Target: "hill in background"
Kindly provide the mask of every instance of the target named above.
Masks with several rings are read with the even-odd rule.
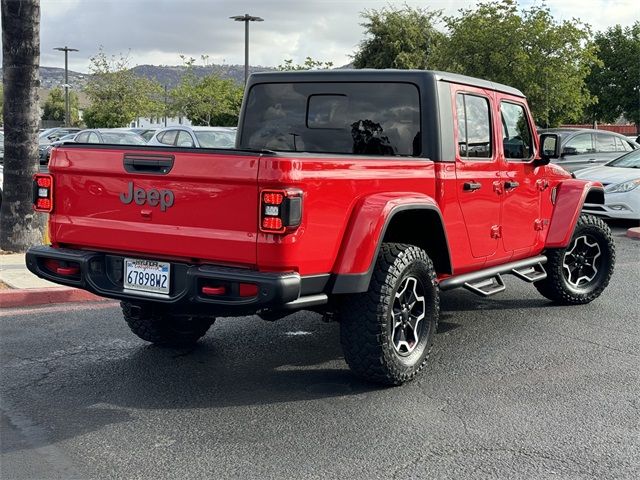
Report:
[[[171,89],[177,86],[185,71],[185,66],[169,66],[139,65],[131,69],[138,76],[154,80]],[[194,72],[199,77],[215,74],[224,79],[231,79],[241,85],[244,80],[244,65],[219,65],[213,64],[208,66],[194,66]],[[41,88],[48,90],[64,85],[64,68],[40,66],[40,72]],[[83,90],[90,75],[69,70],[69,83],[72,90],[79,92]],[[270,67],[250,66],[248,71],[252,73],[276,70]]]

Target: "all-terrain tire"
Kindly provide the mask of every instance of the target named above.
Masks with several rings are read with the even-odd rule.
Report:
[[[431,349],[439,317],[439,291],[432,262],[424,250],[412,245],[392,243],[385,243],[381,247],[367,292],[350,296],[343,301],[337,314],[340,322],[341,342],[346,362],[355,374],[369,381],[387,385],[400,385],[413,379],[425,366]],[[420,317],[420,311],[425,315],[410,332],[416,331],[416,336],[406,335],[402,325],[394,326],[401,320]],[[404,297],[412,295],[408,288],[413,289],[413,313],[403,313],[411,302]]]
[[[195,344],[200,338],[204,336],[215,320],[211,318],[176,316],[161,312],[152,305],[144,304],[132,304],[128,302],[121,302],[121,306],[125,320],[132,332],[140,338],[144,340],[160,346],[181,347]]]
[[[578,220],[571,240],[566,248],[550,249],[546,251],[547,261],[545,268],[548,275],[546,279],[536,282],[535,286],[542,295],[558,304],[567,305],[587,304],[597,298],[607,286],[613,273],[615,262],[615,244],[609,227],[599,218],[591,215],[583,214]],[[585,271],[576,270],[576,262],[583,262]],[[588,250],[586,255],[580,255],[581,250]],[[590,267],[589,262],[595,264]],[[591,262],[593,256],[597,257]],[[579,280],[581,274],[583,279]]]

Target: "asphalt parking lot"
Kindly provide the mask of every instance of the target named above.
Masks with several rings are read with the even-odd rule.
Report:
[[[527,284],[507,277],[507,292],[486,300],[460,290],[442,295],[442,320],[429,366],[417,381],[400,388],[379,388],[354,380],[341,356],[337,324],[322,323],[318,315],[299,313],[274,324],[253,317],[219,320],[201,344],[193,350],[169,350],[148,346],[129,332],[115,303],[0,311],[1,407],[1,475],[2,479],[41,478],[234,478],[253,479],[286,478],[408,479],[413,478],[556,478],[577,479],[640,478],[640,241],[624,238],[622,228],[616,228],[617,266],[611,284],[599,300],[582,307],[554,307]]]

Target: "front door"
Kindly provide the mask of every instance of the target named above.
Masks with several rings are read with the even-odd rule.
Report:
[[[503,189],[502,208],[502,233],[505,250],[515,254],[528,252],[534,244],[538,236],[541,190],[545,185],[537,174],[539,168],[532,166],[535,154],[535,145],[532,135],[531,121],[528,117],[525,105],[498,95],[500,110],[500,125],[496,127],[501,133],[502,142],[498,149],[503,163],[502,185]]]
[[[456,173],[456,184],[459,202],[465,223],[473,257],[479,258],[492,256],[496,253],[500,231],[500,196],[498,191],[500,179],[500,165],[495,146],[494,130],[492,126],[491,104],[493,93],[480,89],[462,86],[453,90],[454,99],[456,107],[457,136]]]

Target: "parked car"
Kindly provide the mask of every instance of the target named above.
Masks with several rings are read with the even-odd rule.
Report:
[[[234,148],[235,144],[236,129],[231,127],[193,127],[180,126],[176,127],[169,127],[158,130],[148,143],[149,145],[186,147],[199,148]]]
[[[39,145],[39,158],[41,166],[46,166],[49,161],[52,149],[64,143],[76,142],[79,143],[100,143],[111,144],[134,145],[146,145],[146,141],[141,136],[126,129],[87,129],[72,134],[72,136],[67,135],[54,142]]]
[[[60,145],[64,143],[73,142],[75,138],[78,134],[78,132],[74,132],[63,136],[54,142],[42,144],[39,145],[39,157],[40,165],[47,165],[49,160],[52,148]]]
[[[148,143],[139,135],[126,129],[88,129],[82,131],[76,135],[74,142],[79,143],[98,143],[122,145],[145,145]]]
[[[0,164],[2,164],[4,160],[4,132],[2,131],[0,131]]]
[[[75,127],[58,127],[47,129],[39,133],[39,144],[47,144],[58,140],[62,137],[69,134],[74,133],[78,133],[82,129]]]
[[[250,76],[240,121],[238,149],[202,150],[180,148],[180,136],[196,143],[204,129],[171,128],[172,148],[100,146],[71,143],[54,149],[51,160],[53,173],[36,175],[35,210],[49,213],[50,245],[31,246],[25,258],[29,270],[42,278],[120,300],[125,321],[139,338],[161,345],[190,345],[206,334],[218,317],[257,314],[270,322],[299,310],[312,310],[338,321],[346,361],[359,377],[394,386],[413,379],[425,367],[438,324],[440,292],[461,287],[485,298],[507,289],[502,275],[511,274],[534,285],[542,295],[560,304],[586,304],[597,298],[608,285],[615,264],[615,244],[608,225],[593,215],[580,215],[583,202],[604,201],[601,184],[574,179],[563,169],[547,163],[561,154],[558,134],[537,135],[523,92],[509,86],[449,73],[409,70],[336,70],[332,71],[258,73]]]
[[[627,139],[639,144],[640,144],[640,135],[636,136],[637,135],[626,135],[626,137]]]
[[[583,211],[592,214],[612,218],[623,219],[640,220],[640,149],[624,155],[602,166],[588,168],[575,172],[576,177],[582,179],[601,182],[605,187],[605,205],[585,203]]]
[[[612,132],[600,130],[559,128],[544,130],[540,133],[554,133],[560,137],[561,145],[561,157],[553,162],[571,172],[591,166],[601,165],[614,159],[627,152],[640,148],[639,144],[622,135]]]
[[[130,128],[129,131],[136,133],[144,138],[144,140],[148,142],[153,136],[158,129],[154,128]]]
[[[2,204],[3,192],[3,164],[0,164],[0,208]]]

